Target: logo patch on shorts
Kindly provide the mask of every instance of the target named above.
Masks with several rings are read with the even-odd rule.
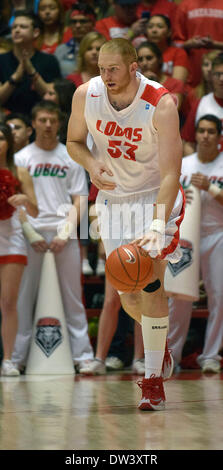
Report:
[[[48,358],[53,352],[62,342],[61,323],[57,318],[51,317],[44,317],[39,319],[36,325],[35,343],[36,343]]]
[[[169,261],[168,266],[170,270],[173,277],[177,276],[179,274],[185,269],[189,267],[192,264],[193,260],[192,256],[193,250],[193,246],[191,242],[187,240],[180,240],[179,243],[182,253],[182,257],[177,263],[171,264]]]

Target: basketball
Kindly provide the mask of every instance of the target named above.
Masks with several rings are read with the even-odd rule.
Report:
[[[133,292],[141,290],[148,285],[153,273],[153,265],[152,260],[147,251],[137,245],[127,244],[128,245],[123,245],[114,250],[107,258],[105,268],[105,273],[107,278],[114,288],[123,292]]]

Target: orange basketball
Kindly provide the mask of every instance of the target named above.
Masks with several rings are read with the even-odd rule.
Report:
[[[153,265],[152,260],[147,251],[133,244],[126,244],[128,245],[123,245],[114,250],[108,257],[106,261],[105,271],[107,279],[108,279],[115,289],[125,292],[134,292],[142,289],[148,285],[153,273]]]

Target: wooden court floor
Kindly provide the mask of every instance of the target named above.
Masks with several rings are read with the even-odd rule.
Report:
[[[182,450],[223,450],[223,374],[205,375],[198,371],[182,371],[170,379],[165,385],[167,402],[165,411],[155,412],[142,412],[137,409],[137,404],[140,398],[140,390],[136,383],[139,378],[126,372],[97,377],[69,376],[23,376],[14,378],[0,377],[0,450],[65,450],[69,449],[84,450]]]

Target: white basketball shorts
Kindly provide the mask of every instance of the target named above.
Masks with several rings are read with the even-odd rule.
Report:
[[[114,249],[122,245],[128,244],[135,239],[140,237],[148,232],[153,219],[154,205],[158,194],[158,190],[145,192],[124,196],[115,196],[107,192],[99,191],[96,201],[96,209],[100,233],[104,246],[107,258]],[[166,260],[175,263],[179,261],[182,255],[179,245],[179,228],[184,216],[184,212],[185,200],[182,188],[180,188],[172,211],[166,227],[162,250],[160,255],[153,253],[152,257]],[[164,205],[158,209],[158,215],[160,209],[161,218],[165,216],[165,207]]]

